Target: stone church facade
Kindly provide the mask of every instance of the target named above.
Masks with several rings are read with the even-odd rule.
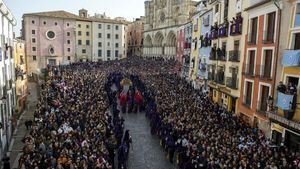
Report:
[[[145,23],[143,36],[144,40],[143,47],[143,57],[157,57],[176,58],[176,47],[177,31],[179,27],[189,21],[189,20],[192,15],[196,10],[196,4],[197,2],[189,0],[154,0],[150,1],[145,1]]]

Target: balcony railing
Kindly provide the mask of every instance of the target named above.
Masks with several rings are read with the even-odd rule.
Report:
[[[212,30],[211,33],[211,39],[213,40],[218,38],[218,30]]]
[[[272,79],[271,68],[266,68],[266,66],[264,65],[259,65],[256,67],[258,67],[260,71],[259,72],[259,77],[262,79]]]
[[[229,54],[228,53],[229,59],[229,61],[235,62],[239,62],[240,60],[240,51],[236,50],[233,50],[228,52]]]
[[[227,77],[226,80],[226,87],[237,90],[238,88],[238,81],[237,77]]]
[[[256,44],[256,40],[257,36],[256,33],[254,37],[252,33],[250,33],[249,32],[247,41],[248,45],[255,45]]]
[[[226,26],[221,26],[218,31],[218,35],[220,38],[225,37],[229,36],[228,35],[228,27]]]
[[[217,60],[217,53],[215,49],[212,49],[210,53],[209,61],[210,60]]]
[[[254,76],[254,65],[250,64],[244,64],[244,71],[242,73],[247,76]]]
[[[250,107],[251,105],[251,97],[245,96],[244,94],[243,99],[243,105],[247,107]]]
[[[284,50],[282,60],[282,65],[285,67],[300,66],[300,50]]]
[[[224,61],[226,61],[227,60],[226,51],[225,49],[218,49],[217,52],[217,60]]]
[[[259,100],[257,103],[257,107],[256,111],[261,114],[265,116],[266,116],[267,106],[268,106],[267,103],[268,102],[262,103],[263,102]]]
[[[224,85],[225,83],[224,72],[218,72],[216,75],[215,82],[219,84]]]
[[[190,49],[191,47],[191,43],[185,42],[184,47],[184,49]]]
[[[272,32],[264,31],[263,35],[264,35],[263,39],[263,43],[266,44],[274,43],[274,32]]]
[[[278,92],[277,95],[278,98],[277,103],[277,107],[283,110],[287,110],[288,111],[292,110],[293,106],[293,103],[297,100],[293,97],[295,97],[295,95],[283,93],[282,92]]]

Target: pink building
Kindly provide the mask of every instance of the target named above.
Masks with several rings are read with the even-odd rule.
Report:
[[[26,47],[28,67],[28,73],[34,73],[39,74],[43,68],[44,68],[48,65],[63,65],[68,64],[74,61],[75,55],[75,37],[76,19],[79,16],[63,11],[54,11],[52,12],[47,12],[24,14],[23,17],[23,28],[22,32],[23,38],[26,42],[27,46]]]

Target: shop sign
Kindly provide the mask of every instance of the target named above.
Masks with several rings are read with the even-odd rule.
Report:
[[[295,122],[287,119],[283,117],[273,113],[268,112],[267,114],[269,118],[273,119],[277,121],[290,127],[300,131],[300,123]]]

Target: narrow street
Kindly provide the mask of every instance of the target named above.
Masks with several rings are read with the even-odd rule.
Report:
[[[17,169],[18,167],[18,161],[22,153],[23,148],[24,146],[24,142],[23,144],[22,140],[29,130],[26,130],[25,123],[26,120],[33,120],[34,111],[38,100],[39,94],[39,89],[37,84],[35,83],[28,83],[28,86],[30,93],[27,98],[27,106],[23,113],[18,121],[17,129],[14,131],[11,144],[10,145],[9,152],[11,165],[12,169]]]
[[[133,113],[129,114],[122,114],[125,120],[125,128],[130,130],[130,133],[132,137],[133,142],[132,147],[130,151],[128,165],[128,169],[170,169],[175,168],[175,164],[174,166],[170,163],[166,157],[166,153],[160,145],[159,139],[155,136],[152,136],[150,132],[150,127],[147,119],[146,118],[144,113]]]

